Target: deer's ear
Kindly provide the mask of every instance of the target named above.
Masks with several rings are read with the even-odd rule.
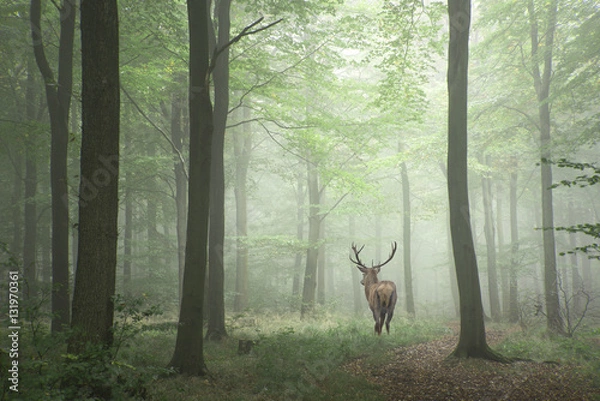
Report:
[[[382,267],[377,267],[373,269],[377,272],[375,273],[379,273],[381,268]]]

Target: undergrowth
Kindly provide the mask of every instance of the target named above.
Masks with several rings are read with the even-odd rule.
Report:
[[[584,375],[588,376],[593,382],[595,386],[600,387],[600,328],[590,328],[582,330],[572,337],[549,336],[545,328],[524,332],[515,332],[509,335],[495,348],[508,357],[533,360],[539,362],[574,365]]]
[[[205,343],[205,358],[210,373],[209,377],[195,379],[178,377],[161,379],[149,399],[156,400],[240,400],[375,400],[380,398],[379,390],[365,379],[352,376],[341,369],[344,363],[356,357],[366,357],[375,361],[386,359],[385,353],[395,347],[426,341],[448,333],[441,324],[429,322],[415,322],[400,318],[395,319],[391,335],[374,336],[370,320],[328,316],[309,321],[301,321],[293,316],[264,316],[259,318],[257,325],[250,328],[232,328],[228,339],[218,343],[211,342]],[[249,336],[257,342],[249,355],[237,355],[237,340],[240,333]]]

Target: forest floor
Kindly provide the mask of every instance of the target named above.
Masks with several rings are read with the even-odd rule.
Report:
[[[367,380],[382,389],[386,400],[447,401],[460,400],[465,401],[506,400],[575,401],[600,400],[600,388],[594,386],[589,377],[584,377],[575,365],[553,361],[540,362],[528,361],[519,361],[507,364],[476,359],[460,360],[448,357],[456,345],[458,339],[455,333],[436,340],[411,346],[398,348],[391,351],[386,363],[382,365],[375,364],[367,358],[358,358],[347,363],[342,367],[346,372]],[[488,335],[488,343],[492,346],[500,342],[506,334],[501,331],[490,331]]]

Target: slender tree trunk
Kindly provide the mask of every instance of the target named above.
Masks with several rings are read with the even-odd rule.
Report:
[[[560,314],[560,307],[558,291],[556,253],[555,237],[553,229],[554,225],[552,191],[552,173],[551,164],[543,162],[551,158],[550,112],[549,96],[552,74],[553,42],[556,25],[557,0],[553,0],[548,3],[547,29],[544,34],[545,40],[543,51],[544,70],[540,72],[539,64],[540,57],[539,50],[537,17],[533,1],[528,2],[528,11],[530,20],[532,53],[532,73],[538,101],[538,108],[540,124],[541,172],[542,212],[542,218],[544,253],[544,280],[547,326],[550,332],[564,334],[564,323]]]
[[[36,264],[37,232],[37,209],[35,197],[37,192],[37,164],[32,144],[29,140],[26,146],[25,168],[26,166],[25,179],[25,202],[24,213],[25,217],[24,232],[23,257],[24,277],[27,283],[26,288],[28,292],[27,296],[35,294],[37,277]]]
[[[26,283],[26,297],[35,294],[37,277],[36,266],[37,230],[37,206],[35,197],[37,192],[37,163],[34,144],[35,139],[30,135],[25,141],[25,193],[23,247],[23,264],[24,276]],[[31,122],[36,120],[35,105],[35,82],[32,61],[28,59],[27,81],[26,94],[26,119]],[[18,177],[19,185],[22,177]],[[20,228],[17,232],[21,232]]]
[[[146,192],[147,197],[146,202],[146,231],[147,237],[145,242],[147,258],[146,267],[146,274],[148,278],[153,279],[157,276],[157,271],[160,267],[159,261],[160,253],[159,249],[160,243],[159,235],[157,227],[158,201],[156,194],[157,189],[155,176],[151,174],[145,178],[147,183]],[[156,154],[156,148],[154,143],[148,141],[146,152],[148,159],[151,160],[155,158]]]
[[[582,278],[579,272],[578,254],[575,252],[570,255],[572,292],[573,296],[573,310],[576,315],[580,317],[583,312],[583,304],[584,300],[582,298],[583,283]],[[569,222],[574,222],[575,220],[574,206],[572,201],[570,201],[568,206]],[[574,250],[577,246],[577,237],[575,233],[569,233],[570,248]]]
[[[124,190],[125,204],[125,208],[124,213],[125,221],[123,241],[123,286],[125,294],[130,295],[131,291],[132,263],[132,252],[133,230],[133,206],[132,173],[128,168],[125,173],[125,186]],[[125,151],[127,156],[130,156],[132,152],[131,140],[128,134],[125,138]]]
[[[69,342],[68,350],[72,353],[83,352],[88,342],[106,347],[113,343],[113,326],[115,283],[117,256],[119,151],[120,105],[118,5],[116,0],[108,0],[103,2],[83,1],[81,9],[82,65],[82,133],[80,187],[79,192],[79,229],[78,268],[76,274],[73,301],[72,322],[73,336]]]
[[[411,216],[410,193],[410,186],[407,167],[405,162],[400,163],[402,191],[403,207],[403,253],[404,275],[406,298],[406,309],[408,314],[413,317],[415,316],[415,307],[413,291],[413,280],[411,258]]]
[[[326,276],[325,272],[326,268],[325,259],[325,245],[322,241],[318,247],[317,266],[317,300],[318,304],[322,306],[325,305],[326,299],[326,295],[325,286]],[[319,242],[325,237],[325,222],[320,220],[319,229]],[[320,194],[320,202],[325,203],[325,192],[323,189]]]
[[[519,321],[518,288],[518,270],[519,266],[518,255],[519,247],[517,205],[517,167],[516,158],[513,158],[513,165],[515,169],[510,175],[510,222],[511,244],[511,260],[509,274],[509,300],[509,320],[511,323],[515,323]]]
[[[354,315],[359,316],[363,314],[364,308],[364,299],[363,292],[360,285],[361,275],[359,271],[354,263],[350,263],[350,266],[352,274],[353,299],[354,311]],[[349,218],[349,234],[351,238],[355,238],[356,234],[356,222],[355,218],[352,214]]]
[[[490,304],[490,310],[491,316],[494,321],[499,321],[501,316],[500,301],[498,290],[498,282],[496,260],[495,230],[494,228],[493,219],[491,185],[491,181],[489,177],[482,176],[482,186],[484,217],[484,234],[486,239],[488,288]],[[486,164],[489,164],[486,159]]]
[[[308,245],[302,297],[301,314],[303,318],[308,316],[314,310],[317,279],[318,240],[319,242],[320,222],[319,210],[320,204],[320,197],[317,166],[307,161],[308,175],[307,173],[307,184],[309,196],[309,220]]]
[[[225,212],[224,208],[225,196],[224,157],[224,142],[229,104],[229,52],[227,48],[216,59],[213,74],[215,91],[214,124],[214,130],[212,146],[210,204],[209,247],[209,312],[206,339],[218,341],[227,336],[225,325],[224,287],[224,262]],[[230,0],[221,0],[216,3],[215,11],[218,22],[218,36],[216,44],[216,48],[223,48],[229,42],[230,26]]]
[[[174,157],[175,195],[176,215],[177,213],[176,223],[178,258],[179,301],[181,301],[183,275],[185,261],[185,246],[186,202],[187,180],[185,170],[185,166],[182,161],[183,143],[183,133],[181,125],[183,102],[182,96],[178,93],[173,95],[171,107],[171,138],[176,151]]]
[[[41,19],[41,0],[31,0],[30,16],[34,53],[37,65],[44,80],[51,128],[51,165],[50,169],[52,198],[52,260],[53,282],[52,307],[52,332],[60,332],[69,322],[69,248],[68,244],[69,228],[67,170],[68,121],[72,87],[72,70],[73,46],[76,8],[74,0],[63,0],[60,10],[60,26],[58,76],[58,81],[55,81],[54,76],[46,57],[42,38]]]
[[[23,198],[23,158],[19,149],[14,158],[14,174],[12,191],[13,190],[10,201],[12,205],[12,214],[11,218],[12,222],[12,231],[13,235],[10,250],[13,255],[20,255],[23,251],[22,247],[23,243],[23,209],[21,206],[21,202]]]
[[[189,67],[190,73],[189,111],[190,123],[190,152],[188,213],[187,234],[183,288],[178,329],[174,353],[169,365],[183,374],[199,376],[206,374],[203,350],[203,322],[204,294],[207,259],[210,179],[213,126],[213,114],[210,96],[208,73],[209,60],[208,25],[208,2],[203,0],[187,0],[190,43]]]
[[[304,183],[305,177],[300,172],[297,175],[296,207],[297,215],[296,238],[298,242],[302,242],[304,238],[304,214],[305,216],[304,203],[305,196]],[[301,269],[303,256],[302,252],[298,251],[295,257],[294,272],[292,294],[295,299],[300,295],[300,283]]]
[[[453,301],[455,312],[455,316],[460,319],[460,303],[458,291],[458,286],[452,248],[452,239],[450,225],[450,212],[447,208],[446,215],[446,223],[447,245],[448,268],[449,276],[450,289]],[[440,162],[439,166],[447,181],[448,177],[447,166]]]
[[[504,256],[505,246],[503,217],[504,219],[503,187],[500,181],[496,181],[496,217],[497,247],[499,254]],[[501,294],[501,306],[503,317],[507,317],[510,309],[509,284],[509,267],[507,263],[498,264],[500,272]]]
[[[244,112],[243,118],[246,122],[243,127],[243,131],[235,133],[234,140],[235,170],[235,185],[234,192],[236,204],[236,281],[234,303],[234,311],[240,312],[247,308],[248,298],[248,248],[246,243],[248,234],[247,209],[247,176],[252,146],[251,125],[250,121],[251,116],[249,107],[243,107]]]
[[[486,340],[483,309],[477,264],[470,222],[467,174],[467,106],[468,46],[471,5],[469,0],[448,0],[448,7],[450,26],[450,35],[448,59],[448,87],[449,99],[448,122],[448,186],[451,232],[459,292],[461,317],[461,330],[458,344],[453,352],[454,356],[464,358],[471,357],[500,359],[488,346]]]
[[[51,283],[52,279],[51,250],[51,241],[50,237],[51,231],[51,225],[44,223],[41,228],[41,253],[42,275],[44,283]]]

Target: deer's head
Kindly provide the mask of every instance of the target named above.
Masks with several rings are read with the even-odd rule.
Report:
[[[366,266],[360,259],[359,253],[364,249],[364,244],[359,250],[353,242],[352,249],[354,253],[354,260],[350,254],[349,258],[352,263],[353,262],[363,275],[363,279],[361,281],[361,285],[367,286],[378,282],[378,278],[377,276],[380,271],[381,267],[391,261],[395,254],[397,247],[396,242],[392,242],[392,250],[387,260],[382,263],[375,265],[372,262],[371,267]]]

